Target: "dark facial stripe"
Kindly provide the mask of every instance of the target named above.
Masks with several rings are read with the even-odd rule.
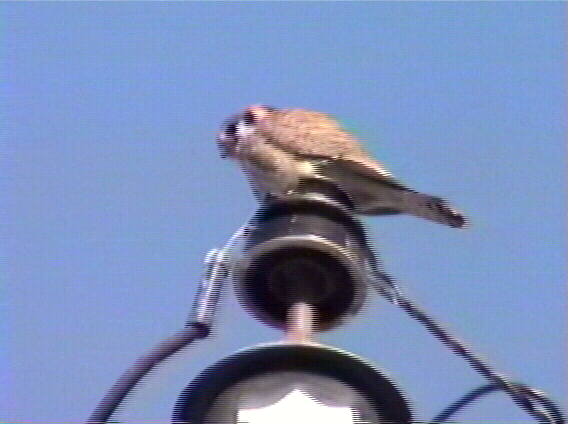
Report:
[[[254,124],[255,120],[255,116],[254,115],[251,111],[247,111],[242,115],[242,119],[244,123],[249,125]]]

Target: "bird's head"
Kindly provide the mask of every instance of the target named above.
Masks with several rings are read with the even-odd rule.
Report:
[[[241,112],[231,117],[225,121],[216,139],[220,152],[221,157],[234,157],[238,151],[239,143],[257,132],[257,126],[261,121],[269,118],[278,109],[265,105],[253,105],[247,107]]]

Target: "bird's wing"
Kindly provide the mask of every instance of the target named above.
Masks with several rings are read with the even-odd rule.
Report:
[[[323,176],[330,178],[338,178],[344,180],[349,178],[353,178],[362,182],[362,180],[382,183],[396,189],[406,191],[413,191],[396,178],[380,163],[374,160],[367,158],[363,159],[355,158],[336,158],[338,159],[322,160],[317,163],[318,173]]]
[[[371,158],[354,136],[341,128],[337,121],[322,113],[298,109],[291,109],[283,111],[276,112],[258,123],[257,129],[266,142],[301,159],[310,161],[316,168],[316,174],[332,182],[349,195],[357,212],[365,214],[408,213],[454,227],[464,227],[467,221],[463,214],[446,203],[443,199],[414,191],[400,182],[380,163]]]
[[[324,158],[357,157],[366,155],[362,147],[354,136],[343,130],[337,122],[329,116],[323,113],[298,109],[290,109],[273,113],[268,119],[262,120],[256,125],[257,130],[265,137],[267,141],[292,154]]]
[[[459,211],[447,203],[444,199],[426,194],[420,193],[407,187],[394,178],[390,173],[384,173],[382,167],[347,159],[321,161],[318,165],[318,174],[334,182],[349,195],[358,213],[374,215],[397,213],[407,213],[453,227],[462,228],[466,226],[468,222],[467,218]]]
[[[269,119],[258,123],[257,128],[268,143],[298,157],[317,160],[322,164],[327,164],[334,167],[345,168],[345,171],[357,173],[372,178],[403,188],[402,184],[379,162],[373,159],[364,149],[360,143],[353,135],[341,128],[338,122],[326,114],[318,112],[299,109],[290,109],[271,115]]]

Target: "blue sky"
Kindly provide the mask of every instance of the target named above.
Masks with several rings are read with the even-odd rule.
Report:
[[[315,3],[168,3],[136,2],[48,3],[1,3],[3,41],[1,53],[5,205],[2,314],[3,348],[2,372],[10,387],[0,411],[1,422],[57,423],[82,421],[122,371],[142,353],[183,325],[202,269],[203,254],[229,237],[257,207],[242,174],[232,163],[220,160],[213,138],[224,117],[251,103],[322,110],[338,116],[393,173],[415,189],[449,198],[470,216],[473,227],[463,232],[407,216],[364,219],[387,268],[409,294],[503,372],[546,391],[556,400],[566,399],[565,179],[566,95],[565,4],[559,2]],[[388,372],[411,398],[417,420],[426,420],[482,380],[410,319],[380,299],[371,297],[361,315],[345,326],[318,336],[321,341],[360,354]],[[258,323],[242,310],[229,289],[224,297],[214,337],[178,355],[148,379],[119,415],[126,422],[168,422],[176,396],[199,370],[239,348],[281,338],[279,333]],[[531,419],[499,393],[477,404],[458,417],[464,422],[525,422]]]

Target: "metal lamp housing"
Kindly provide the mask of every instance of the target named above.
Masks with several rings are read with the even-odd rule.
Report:
[[[324,345],[279,343],[262,345],[242,350],[219,361],[201,372],[181,393],[174,407],[172,424],[230,424],[239,422],[239,411],[243,409],[264,407],[275,402],[293,387],[301,388],[327,406],[338,406],[349,407],[354,415],[359,417],[355,422],[405,424],[413,423],[411,408],[405,395],[394,383],[390,377],[363,358],[342,350]]]
[[[235,278],[237,294],[243,306],[259,320],[274,327],[284,328],[288,307],[297,302],[307,302],[315,308],[317,319],[316,330],[327,330],[341,323],[343,319],[355,314],[361,307],[365,298],[366,276],[369,261],[374,261],[374,257],[367,243],[363,227],[351,212],[348,199],[331,184],[316,182],[303,187],[304,191],[269,201],[256,215],[241,259],[238,263]]]

